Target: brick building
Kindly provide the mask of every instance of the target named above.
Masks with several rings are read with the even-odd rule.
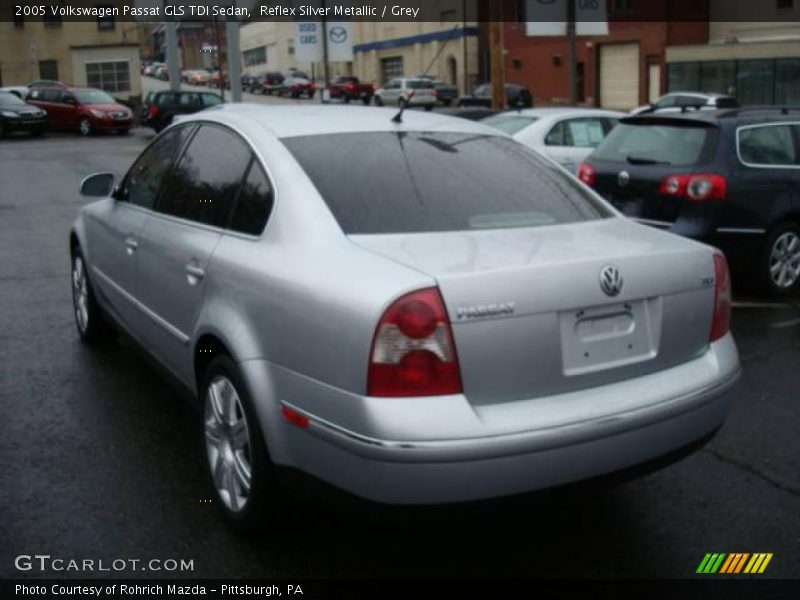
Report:
[[[650,102],[667,90],[666,48],[687,45],[707,44],[709,35],[708,14],[708,0],[670,0],[663,2],[651,2],[643,0],[608,0],[609,36],[581,36],[577,38],[578,100],[581,104],[618,109],[628,109]],[[505,77],[508,82],[528,84],[538,104],[563,104],[569,102],[569,78],[568,41],[566,37],[530,37],[526,35],[525,23],[528,19],[525,0],[506,0],[504,29]]]

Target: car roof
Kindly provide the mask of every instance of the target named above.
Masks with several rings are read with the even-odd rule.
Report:
[[[394,108],[318,105],[299,106],[291,105],[266,105],[251,103],[234,103],[217,106],[182,120],[184,122],[211,120],[237,127],[246,127],[251,132],[253,123],[270,130],[277,138],[286,138],[316,135],[327,135],[343,133],[445,131],[497,136],[506,136],[493,128],[463,119],[424,111],[408,110],[403,112],[402,123],[396,123],[391,120],[399,111]]]
[[[540,108],[535,108],[519,110],[512,110],[501,113],[503,115],[519,115],[529,117],[536,117],[540,118],[547,117],[554,117],[570,115],[601,116],[624,116],[624,113],[608,110],[578,107],[544,107]]]
[[[651,113],[626,117],[622,122],[645,122],[650,121],[655,122],[668,120],[677,121],[699,121],[710,124],[716,125],[726,121],[749,122],[762,122],[794,120],[800,120],[800,107],[762,106],[753,106],[753,107],[706,110],[690,110],[685,112],[663,113]]]

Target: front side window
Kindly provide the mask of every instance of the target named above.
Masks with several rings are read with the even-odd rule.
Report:
[[[608,209],[558,167],[511,139],[491,135],[437,132],[372,132],[309,136],[283,139],[284,143],[308,175],[346,234],[412,233],[532,227],[597,219],[612,215]],[[351,157],[365,147],[371,152],[362,153],[355,168]]]
[[[181,127],[169,131],[160,137],[145,150],[130,170],[124,181],[119,199],[141,207],[152,209],[155,204],[163,179],[171,167],[174,159],[179,153],[193,127]]]
[[[209,93],[202,93],[203,100],[204,106],[215,106],[222,103],[222,99],[218,95]]]
[[[738,131],[738,149],[742,162],[753,165],[766,166],[794,166],[799,165],[795,142],[792,129],[798,127],[786,124],[743,128]]]
[[[160,212],[196,222],[219,227],[226,227],[233,202],[251,158],[251,151],[238,137],[219,126],[203,125],[194,136],[167,182],[157,208]]]

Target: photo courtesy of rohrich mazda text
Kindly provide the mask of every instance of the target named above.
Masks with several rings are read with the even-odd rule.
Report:
[[[0,396],[8,418],[0,442],[0,571],[8,597],[294,596],[307,598],[493,596],[530,594],[527,579],[585,596],[612,582],[634,597],[796,597],[800,592],[800,442],[797,437],[800,352],[800,50],[800,7],[791,2],[727,3],[468,0],[389,3],[210,1],[187,5],[119,0],[96,13],[68,0],[56,12],[25,6],[0,23],[0,215],[2,219]]]

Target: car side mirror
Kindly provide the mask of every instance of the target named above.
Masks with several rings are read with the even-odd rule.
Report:
[[[82,182],[80,188],[80,194],[84,196],[95,197],[105,197],[110,195],[114,189],[114,175],[110,173],[97,173],[87,176]]]

